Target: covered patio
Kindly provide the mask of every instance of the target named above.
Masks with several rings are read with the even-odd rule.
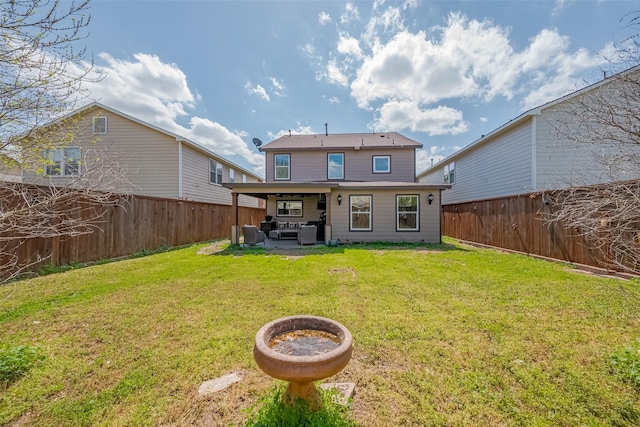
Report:
[[[291,236],[280,234],[277,238],[275,234],[270,232],[276,230],[296,230],[301,224],[312,224],[321,229],[318,232],[319,243],[328,243],[332,238],[331,206],[334,192],[339,188],[339,184],[334,182],[309,182],[303,183],[280,182],[276,183],[225,183],[224,186],[232,190],[232,210],[233,214],[231,232],[231,244],[242,243],[240,237],[242,224],[239,224],[238,205],[238,195],[245,195],[266,200],[266,219],[259,224],[253,224],[266,234],[268,242],[271,246],[299,246],[296,237],[292,231]]]

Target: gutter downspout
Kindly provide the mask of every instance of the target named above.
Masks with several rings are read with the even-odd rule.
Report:
[[[533,115],[531,121],[531,184],[532,186],[531,191],[538,191],[537,180],[537,115]]]
[[[182,141],[178,140],[178,194],[178,198],[182,199],[183,197],[183,160],[182,145]]]

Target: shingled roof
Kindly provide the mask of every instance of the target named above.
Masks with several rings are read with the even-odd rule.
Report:
[[[350,149],[405,148],[422,148],[424,145],[395,132],[387,133],[361,133],[337,134],[285,135],[271,142],[259,149],[264,152],[268,151],[297,150]]]

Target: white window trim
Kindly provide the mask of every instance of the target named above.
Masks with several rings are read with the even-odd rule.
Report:
[[[444,183],[447,184],[454,184],[455,182],[455,162],[451,162],[447,164],[446,164],[443,169],[444,173]]]
[[[379,155],[377,156],[372,156],[372,170],[374,174],[391,173],[391,156],[389,155]],[[376,167],[376,159],[380,159],[378,158],[383,158],[388,160],[387,166],[388,166],[386,170],[377,170]]]
[[[291,154],[280,153],[278,154],[274,154],[274,180],[290,180],[291,178]],[[278,178],[277,176],[277,172],[278,168],[284,168],[284,166],[278,166],[277,163],[276,158],[279,156],[285,156],[288,158],[287,167],[286,165],[287,173],[287,177],[285,178]]]
[[[223,164],[218,161],[214,159],[209,159],[209,175],[208,180],[210,184],[217,185],[221,185],[222,183],[223,169]],[[215,165],[215,170],[214,181],[211,180],[212,172],[214,172],[214,170],[212,170],[212,165]],[[217,172],[218,170],[218,166],[220,169],[220,174],[219,176]]]
[[[396,194],[396,231],[400,232],[407,231],[420,231],[420,199],[419,195],[415,194]],[[399,209],[399,201],[400,197],[416,197],[416,211],[407,213],[408,212],[401,212]],[[416,228],[400,228],[400,214],[416,215]]]
[[[372,231],[372,225],[373,195],[349,195],[349,231]],[[358,214],[363,214],[368,213],[369,219],[369,224],[368,228],[353,228],[353,214],[354,216],[353,207],[353,197],[369,197],[369,212],[358,212]]]
[[[108,124],[107,117],[105,116],[95,116],[97,117],[93,117],[92,128],[93,135],[94,134],[106,134],[108,129]],[[96,125],[100,119],[101,120],[103,119],[104,121],[104,130],[102,131],[96,131]]]
[[[71,146],[67,147],[55,149],[49,149],[45,151],[45,157],[49,160],[50,158],[49,153],[54,152],[62,152],[60,164],[60,173],[56,174],[49,174],[49,168],[53,165],[45,165],[45,174],[50,177],[77,177],[81,176],[82,172],[81,163],[82,156],[81,155],[81,147],[77,146]],[[67,156],[65,156],[65,151],[71,149],[78,149],[78,157],[77,166],[78,172],[75,174],[66,174],[66,162]]]
[[[345,175],[345,157],[344,153],[339,153],[335,152],[337,153],[328,153],[327,156],[327,179],[332,180],[343,180]],[[340,176],[338,177],[331,176],[331,156],[340,156],[341,158],[341,163]]]

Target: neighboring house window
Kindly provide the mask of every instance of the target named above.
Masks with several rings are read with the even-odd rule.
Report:
[[[396,201],[397,211],[396,215],[397,219],[397,224],[396,226],[398,231],[412,231],[419,230],[419,195],[396,195]]]
[[[328,179],[344,179],[344,153],[328,153]]]
[[[284,201],[280,200],[282,201],[277,201],[277,211],[276,216],[281,217],[289,216],[302,217],[303,215],[303,202],[298,200],[299,201]]]
[[[242,182],[245,183],[247,182],[247,178],[245,174],[242,174]]]
[[[48,161],[46,168],[46,174],[52,176],[80,176],[80,147],[66,147],[68,148],[56,149],[49,149],[45,151],[45,156]]]
[[[106,134],[107,132],[107,117],[102,116],[100,117],[94,117],[93,120],[93,133],[96,134]]]
[[[444,183],[447,184],[454,184],[455,180],[455,162],[452,162],[444,166]]]
[[[234,183],[235,179],[235,174],[234,169],[229,168],[229,183]]]
[[[209,170],[209,182],[215,184],[222,184],[222,164],[213,160],[210,159]]]
[[[390,173],[391,171],[390,160],[390,156],[373,156],[373,173]]]
[[[274,180],[290,180],[290,154],[274,154]]]
[[[365,231],[372,230],[371,214],[372,200],[372,195],[355,195],[350,197],[350,230],[355,231]]]

